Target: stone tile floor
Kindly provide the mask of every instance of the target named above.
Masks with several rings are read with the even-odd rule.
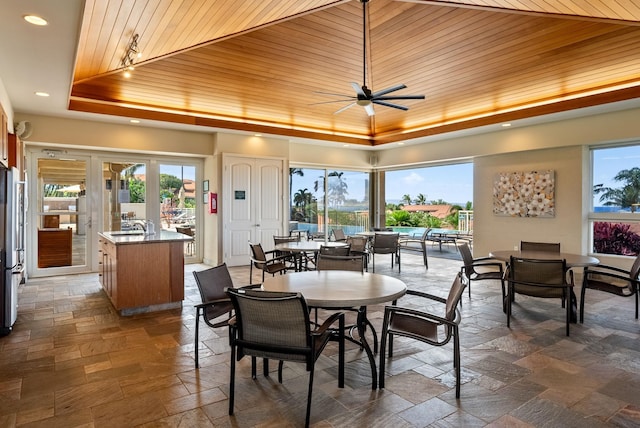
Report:
[[[564,312],[559,302],[517,296],[511,330],[506,328],[506,318],[500,307],[500,282],[484,281],[472,284],[471,297],[463,296],[461,332],[463,382],[459,401],[455,399],[451,344],[436,349],[418,342],[396,338],[394,356],[387,364],[386,389],[372,391],[367,357],[353,344],[347,343],[346,387],[337,389],[337,347],[331,343],[319,362],[314,385],[311,424],[316,427],[559,427],[640,426],[640,323],[634,319],[633,300],[593,292],[588,296],[585,325],[572,324],[570,338],[564,335]],[[201,330],[200,369],[194,369],[194,304],[200,300],[191,271],[208,268],[204,265],[188,265],[185,272],[186,298],[182,309],[125,317],[118,317],[99,285],[97,274],[32,279],[19,290],[19,318],[11,335],[0,338],[0,427],[175,427],[272,427],[303,426],[308,376],[301,364],[285,364],[284,384],[278,384],[276,374],[251,380],[249,359],[245,358],[238,366],[235,415],[228,417],[229,348],[226,328]],[[422,265],[420,255],[403,254],[402,272],[392,271],[385,257],[377,260],[376,272],[400,277],[412,288],[444,296],[462,263],[454,257],[440,258],[436,249],[430,253],[428,272]],[[248,267],[231,268],[236,286],[248,284]],[[380,332],[383,306],[370,307],[367,314]],[[408,306],[415,303],[404,297],[400,303]]]

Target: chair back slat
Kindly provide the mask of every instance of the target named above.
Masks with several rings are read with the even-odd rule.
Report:
[[[228,298],[224,290],[226,287],[233,287],[233,283],[228,269],[226,263],[221,264],[221,265],[201,271],[194,271],[193,274],[201,296],[202,302],[207,302],[219,299]]]
[[[327,246],[321,245],[319,252],[319,254],[323,255],[342,256],[348,256],[350,252],[350,247],[349,245],[339,246],[340,247]]]
[[[339,270],[363,272],[364,268],[363,257],[360,255],[336,256],[319,254],[316,266],[318,271],[331,270]]]
[[[445,318],[448,320],[453,321],[456,317],[456,310],[459,303],[464,290],[466,286],[462,280],[461,274],[459,272],[455,278],[451,287],[446,301]]]
[[[521,241],[520,248],[521,251],[536,251],[549,252],[560,253],[560,243],[533,242]]]
[[[236,322],[239,348],[239,355],[243,354],[266,358],[299,361],[306,361],[311,353],[310,319],[306,302],[300,293],[288,293],[227,289],[227,293],[230,297],[236,311]]]

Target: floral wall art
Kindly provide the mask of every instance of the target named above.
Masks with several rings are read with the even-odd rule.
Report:
[[[500,173],[495,176],[493,191],[493,214],[517,217],[555,217],[555,183],[553,170],[540,171]]]

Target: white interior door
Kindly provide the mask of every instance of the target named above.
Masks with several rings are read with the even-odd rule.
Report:
[[[284,193],[284,159],[259,159],[247,157],[231,156],[223,155],[223,162],[223,241],[223,260],[230,266],[247,265],[250,261],[249,242],[261,243],[266,250],[273,249],[273,236],[282,234],[284,223],[285,202]]]

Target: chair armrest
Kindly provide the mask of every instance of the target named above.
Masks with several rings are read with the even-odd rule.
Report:
[[[328,330],[331,325],[341,318],[344,319],[344,312],[338,312],[333,314],[322,323],[317,329],[312,332],[313,335],[321,335]]]
[[[215,304],[228,302],[232,301],[228,298],[220,298],[222,299],[218,299],[212,300],[195,305],[193,306],[196,308],[205,308],[211,306]]]
[[[585,276],[589,272],[597,273],[604,275],[611,275],[622,274],[626,275],[626,279],[630,279],[630,272],[627,270],[613,266],[600,264],[595,266],[589,266],[585,267],[584,272]]]
[[[474,262],[470,264],[465,264],[464,267],[499,267],[502,272],[503,269],[503,264],[500,262],[487,262],[475,263],[480,259],[474,259]]]
[[[636,279],[630,278],[629,272],[618,268],[606,266],[599,266],[590,268],[589,269],[585,268],[584,273],[584,279],[586,282],[591,275],[596,275],[604,277],[618,280],[630,283],[640,284],[640,281]],[[609,269],[609,271],[605,270],[600,270],[596,268],[602,268]]]
[[[262,284],[251,284],[247,285],[238,287],[235,288],[244,289],[250,289],[261,288],[262,286]]]
[[[399,306],[387,305],[385,308],[385,312],[391,312],[398,313],[415,316],[435,321],[439,324],[444,324],[452,326],[456,326],[460,324],[461,317],[457,308],[456,309],[456,318],[453,320],[448,320],[440,316],[426,312],[414,309],[407,308]]]
[[[446,299],[445,299],[441,297],[437,296],[427,293],[415,290],[409,290],[411,289],[407,290],[406,294],[411,295],[413,295],[425,298],[436,301],[442,303],[446,303]]]

